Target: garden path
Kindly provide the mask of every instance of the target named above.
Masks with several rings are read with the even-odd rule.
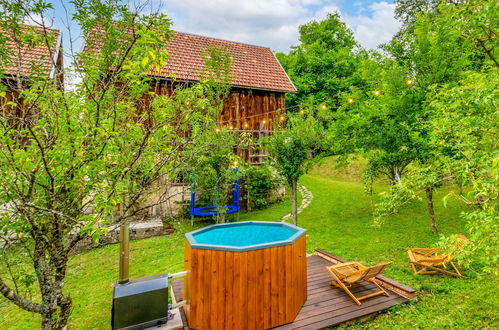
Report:
[[[300,214],[303,210],[309,206],[313,199],[313,195],[311,191],[306,188],[305,186],[300,184],[298,187],[298,191],[299,191],[302,197],[302,201],[300,205],[297,210],[297,213]],[[281,218],[282,221],[286,221],[292,217],[292,216],[291,212]]]

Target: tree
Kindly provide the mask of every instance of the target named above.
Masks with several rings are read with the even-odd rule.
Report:
[[[217,115],[220,110],[220,98],[216,82],[207,81],[176,92],[175,98],[154,94],[153,81],[147,73],[153,70],[161,71],[167,58],[166,45],[171,33],[169,20],[162,14],[140,15],[118,1],[99,2],[82,0],[73,2],[74,12],[70,19],[80,27],[87,42],[85,52],[69,53],[75,72],[81,79],[72,90],[62,90],[49,76],[40,74],[35,62],[28,77],[14,76],[20,97],[14,102],[1,102],[0,133],[0,204],[3,210],[0,214],[0,236],[6,244],[0,252],[8,268],[0,270],[0,291],[9,301],[30,312],[41,314],[43,329],[62,329],[66,327],[73,304],[64,287],[70,252],[78,242],[89,236],[96,240],[107,233],[111,219],[116,219],[116,225],[122,224],[142,210],[158,202],[137,207],[137,202],[162,178],[174,175],[178,164],[189,161],[191,154],[184,152],[184,146],[189,144],[204,148],[203,140],[193,142],[201,131],[215,129]],[[20,27],[20,22],[34,18],[45,28],[51,4],[43,1],[0,1],[0,28],[18,41],[13,47],[2,34],[0,50],[41,45],[51,45],[50,35]],[[19,260],[13,263],[10,254],[17,256],[22,249],[33,269],[24,269]],[[6,52],[0,52],[2,66],[12,60]],[[12,111],[13,107],[20,105],[24,111]],[[12,236],[17,238],[16,243],[10,244]],[[96,43],[102,43],[99,52]],[[116,208],[122,210],[117,217]],[[96,28],[100,34],[95,38]]]
[[[489,148],[493,145],[490,134],[494,105],[489,100],[494,94],[484,79],[493,84],[494,80],[491,76],[496,74],[497,64],[494,53],[497,42],[496,30],[497,7],[488,2],[463,1],[455,4],[441,4],[434,15],[418,15],[414,22],[414,35],[406,36],[405,47],[395,47],[399,50],[406,48],[405,60],[409,61],[423,99],[421,106],[424,111],[415,125],[425,128],[426,134],[423,142],[426,147],[417,162],[412,165],[410,178],[379,205],[378,213],[384,214],[389,213],[425,191],[427,197],[432,229],[436,230],[434,219],[432,195],[434,188],[447,180],[458,178],[465,183],[473,182],[474,202],[461,195],[467,204],[480,205],[484,200],[489,207],[489,212],[472,212],[468,214],[470,227],[475,230],[470,233],[486,247],[484,251],[492,246],[490,238],[484,238],[494,230],[495,207],[488,204],[495,200],[493,192],[496,186],[493,167],[494,151]],[[487,147],[475,141],[478,136],[487,144]],[[482,186],[477,183],[484,179],[488,184]],[[476,123],[481,123],[484,127],[477,130]],[[490,262],[490,253],[484,252]],[[481,159],[474,159],[478,154]],[[456,22],[450,26],[449,21]],[[477,89],[473,92],[469,92],[473,88]],[[483,196],[489,196],[483,200]]]
[[[438,164],[439,153],[430,142],[432,130],[431,120],[434,111],[428,105],[434,90],[446,84],[455,83],[461,79],[464,71],[480,66],[485,57],[477,53],[476,47],[457,30],[448,24],[450,18],[446,13],[446,7],[442,6],[431,12],[418,13],[408,28],[403,29],[391,42],[382,47],[386,55],[371,54],[370,59],[363,61],[359,72],[364,80],[372,83],[360,90],[353,89],[350,96],[354,102],[345,102],[338,112],[336,123],[332,129],[340,147],[350,146],[350,150],[362,150],[369,161],[368,173],[371,181],[381,173],[388,173],[393,184],[405,173],[406,182],[402,182],[402,186],[396,187],[392,184],[390,197],[396,206],[398,198],[394,193],[409,192],[415,196],[419,196],[416,186],[425,185],[420,187],[426,196],[431,230],[437,232],[433,199],[433,191],[440,186],[443,179],[448,177],[447,171]]]
[[[412,32],[414,23],[418,19],[418,15],[429,15],[437,17],[445,17],[447,21],[453,23],[452,29],[460,32],[463,37],[471,41],[487,55],[497,68],[499,64],[495,59],[495,49],[498,43],[497,26],[498,9],[495,0],[483,0],[479,1],[473,0],[449,0],[445,1],[439,0],[396,0],[396,5],[395,14],[396,18],[402,21],[404,25],[400,34],[408,31]]]
[[[395,17],[399,20],[404,24],[404,29],[411,29],[412,26],[418,14],[423,13],[431,13],[435,12],[442,0],[396,0]]]
[[[439,161],[452,175],[461,177],[469,190],[462,194],[450,193],[446,198],[457,198],[471,209],[461,215],[467,220],[467,226],[470,240],[474,243],[468,247],[469,253],[463,255],[461,259],[464,263],[477,265],[485,271],[496,273],[499,253],[499,244],[497,233],[499,231],[498,200],[499,173],[498,168],[499,150],[497,135],[497,105],[498,95],[497,86],[499,82],[496,65],[483,72],[466,72],[465,76],[457,86],[436,91],[431,102],[431,107],[436,114],[432,121],[433,129],[432,142],[439,151]]]
[[[308,163],[315,149],[320,149],[321,139],[321,129],[314,117],[310,116],[303,118],[297,115],[293,116],[289,115],[287,126],[284,130],[275,132],[273,136],[269,137],[265,144],[272,157],[273,163],[280,175],[282,175],[287,182],[290,188],[292,196],[292,215],[293,223],[297,226],[297,187],[300,176],[306,172]]]
[[[192,161],[188,166],[193,172],[197,191],[202,191],[206,196],[205,201],[213,205],[218,214],[216,221],[224,224],[227,210],[226,206],[229,202],[234,188],[233,184],[237,177],[235,170],[239,165],[240,159],[234,152],[234,148],[236,141],[234,134],[226,129],[218,129],[204,132],[204,141],[208,142],[208,148],[199,151],[193,157]]]
[[[316,104],[320,102],[326,103],[332,107],[336,106],[339,102],[337,95],[342,91],[348,90],[350,86],[359,83],[359,79],[355,75],[358,65],[357,55],[355,51],[357,45],[352,32],[340,18],[339,13],[330,13],[325,20],[319,22],[313,21],[299,27],[300,38],[300,45],[293,47],[289,54],[277,53],[277,57],[297,88],[298,92],[287,96],[287,102],[290,107],[305,103]]]
[[[421,112],[420,103],[420,97],[412,85],[407,85],[407,70],[391,59],[385,58],[378,54],[373,53],[370,58],[362,60],[359,71],[359,75],[369,82],[363,89],[352,88],[351,93],[342,94],[343,103],[338,109],[335,115],[336,122],[329,127],[333,142],[333,154],[340,154],[361,153],[368,161],[368,166],[365,177],[372,181],[382,175],[389,179],[392,185],[400,181],[408,165],[416,159],[419,146],[411,137],[417,119]]]

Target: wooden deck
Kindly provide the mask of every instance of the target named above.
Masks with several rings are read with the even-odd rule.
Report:
[[[325,251],[317,250],[315,255],[309,256],[307,260],[308,295],[307,300],[293,322],[274,328],[279,330],[302,329],[321,329],[336,325],[382,311],[400,303],[404,303],[415,296],[415,291],[411,288],[382,276],[377,278],[391,296],[380,295],[363,301],[362,305],[358,306],[344,291],[330,285],[331,278],[325,267],[338,262],[347,261]],[[373,284],[365,282],[352,288],[353,294],[367,294],[375,288]],[[181,301],[182,293],[182,280],[173,281],[172,286],[176,301]],[[183,315],[184,329],[189,329],[185,320],[185,315]]]

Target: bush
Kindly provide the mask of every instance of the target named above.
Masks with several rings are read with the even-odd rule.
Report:
[[[266,165],[260,165],[258,166],[250,166],[244,169],[241,174],[241,179],[242,179],[245,191],[248,193],[249,197],[248,203],[250,209],[262,209],[267,207],[271,204],[281,199],[276,193],[275,193],[279,186],[283,184],[283,180],[276,175],[270,166]]]

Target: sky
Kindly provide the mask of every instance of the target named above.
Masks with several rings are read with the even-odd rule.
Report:
[[[337,11],[354,33],[356,39],[364,48],[375,49],[378,45],[389,41],[398,30],[401,24],[394,17],[394,5],[393,0],[150,0],[154,9],[159,8],[173,20],[173,29],[177,31],[268,47],[275,51],[288,52],[291,46],[298,44],[298,27],[313,20],[322,20],[330,13]],[[65,43],[65,49],[68,50],[68,36],[66,14],[60,0],[54,0],[55,12],[52,13],[53,27],[62,29]],[[79,32],[74,23],[69,23],[72,30],[71,34],[74,40],[74,50],[78,51],[81,47],[83,41],[77,37]],[[68,7],[67,0],[61,0]]]
[[[363,47],[373,49],[382,43],[388,42],[399,29],[400,24],[394,17],[394,10],[395,6],[392,1],[360,0],[206,0],[167,0],[162,2],[163,10],[172,18],[174,30],[269,47],[276,51],[287,52],[291,45],[298,45],[298,26],[314,20],[321,20],[326,18],[327,14],[335,11],[339,12],[342,18],[352,30],[357,40]]]

